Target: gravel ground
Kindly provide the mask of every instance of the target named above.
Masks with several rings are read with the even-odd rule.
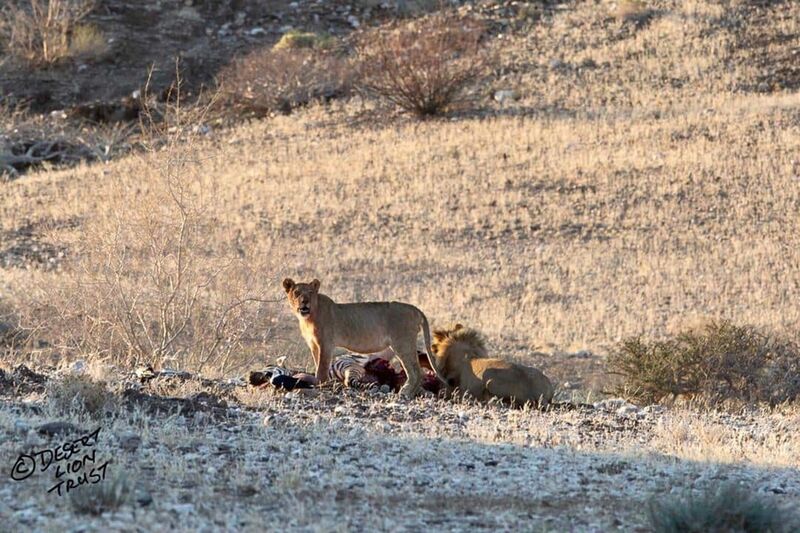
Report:
[[[43,391],[29,386],[24,396],[6,390],[0,413],[0,458],[9,472],[22,453],[51,448],[97,429],[94,460],[82,463],[87,471],[110,460],[103,480],[60,495],[47,491],[60,479],[54,465],[18,482],[5,475],[0,485],[0,529],[11,531],[343,531],[502,530],[525,531],[649,531],[645,505],[651,498],[712,487],[731,480],[791,507],[800,501],[797,434],[800,418],[797,413],[751,411],[736,415],[683,408],[639,407],[609,399],[589,407],[542,412],[424,397],[407,403],[396,396],[327,389],[306,394],[284,394],[206,381],[172,386],[154,383],[122,395],[117,407],[99,419],[78,411],[60,411]],[[121,487],[122,505],[97,515],[81,513],[72,499],[84,490],[94,500],[107,501],[114,487]],[[53,436],[42,433],[41,424],[60,421],[74,425]]]

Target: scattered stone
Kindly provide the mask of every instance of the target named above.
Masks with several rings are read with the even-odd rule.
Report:
[[[502,104],[513,101],[517,100],[520,96],[513,90],[499,90],[494,93],[494,100]]]
[[[129,452],[133,452],[137,450],[140,445],[142,440],[140,436],[133,432],[125,432],[118,435],[118,439],[120,447],[124,450]]]
[[[147,507],[153,502],[153,498],[150,492],[144,488],[140,488],[135,491],[135,500],[137,504],[141,507]]]
[[[640,409],[636,406],[632,404],[628,404],[620,407],[615,411],[618,416],[634,416],[640,414]]]

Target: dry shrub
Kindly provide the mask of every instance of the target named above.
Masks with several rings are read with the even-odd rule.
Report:
[[[689,330],[666,340],[648,341],[638,338],[625,339],[608,361],[613,373],[622,376],[623,382],[616,392],[638,401],[651,402],[680,397],[702,397],[714,402],[732,400],[775,404],[795,400],[800,394],[800,348],[788,340],[765,334],[752,327],[734,325],[727,321],[713,321],[699,329]]]
[[[115,471],[99,482],[79,487],[69,492],[69,499],[72,509],[77,513],[98,516],[106,512],[117,510],[130,499],[134,485],[125,472],[119,472]],[[108,470],[112,469],[114,465],[109,465]]]
[[[402,108],[419,116],[436,115],[464,104],[470,100],[469,88],[477,84],[487,73],[487,56],[481,51],[480,42],[485,27],[476,21],[447,14],[440,14],[418,20],[390,25],[365,34],[358,43],[359,69],[358,86],[367,93],[377,95]]]
[[[800,521],[794,513],[782,507],[776,502],[731,483],[705,491],[695,496],[650,501],[648,512],[650,523],[655,533],[692,533],[721,532],[754,533],[758,532],[787,533],[798,530]]]
[[[109,47],[107,40],[103,32],[93,25],[82,24],[75,27],[70,40],[68,55],[73,58],[92,59],[96,59],[101,57],[108,51]]]
[[[316,100],[323,100],[348,95],[352,78],[347,61],[333,52],[310,48],[285,47],[276,49],[261,49],[235,61],[220,72],[218,80],[220,91],[219,106],[240,115],[263,116],[276,111],[285,113]]]
[[[18,0],[8,3],[0,12],[0,37],[8,54],[13,56],[32,66],[48,66],[70,56],[70,39],[79,22],[91,12],[95,5],[95,0],[28,0],[24,2]]]
[[[79,411],[95,417],[102,415],[106,410],[112,408],[115,404],[115,397],[106,387],[105,383],[93,380],[88,376],[80,374],[69,374],[58,380],[49,380],[46,392],[49,404],[53,410],[60,414]]]
[[[273,50],[289,49],[308,48],[327,49],[332,47],[334,43],[334,39],[327,35],[321,35],[311,32],[305,32],[297,30],[290,30],[284,34],[278,42],[273,46]]]

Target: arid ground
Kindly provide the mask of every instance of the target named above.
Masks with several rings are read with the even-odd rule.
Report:
[[[46,492],[55,482],[53,467],[21,481],[0,478],[0,529],[11,531],[363,531],[372,530],[649,531],[648,502],[732,482],[792,510],[800,504],[800,417],[796,404],[722,411],[701,402],[637,407],[607,395],[616,378],[607,371],[606,357],[627,336],[661,338],[709,319],[727,319],[798,339],[800,324],[800,5],[790,1],[663,0],[641,2],[565,1],[464,4],[488,22],[495,62],[473,108],[421,121],[368,97],[339,98],[256,120],[208,123],[193,111],[153,149],[126,149],[117,157],[62,168],[48,165],[0,181],[0,354],[5,372],[0,380],[0,462],[9,473],[21,454],[49,448],[97,429],[97,465],[110,458],[106,479],[95,487],[120,486],[123,504],[97,515],[85,512],[71,498]],[[274,393],[245,386],[237,378],[287,355],[290,367],[310,370],[313,363],[279,287],[284,276],[321,279],[321,291],[338,301],[400,300],[418,305],[436,327],[461,322],[484,332],[492,354],[539,367],[559,386],[558,399],[595,405],[543,412],[423,397],[413,401],[331,388],[310,395]],[[93,412],[57,397],[62,378],[76,373],[104,381],[109,400]],[[212,379],[163,378],[142,386],[130,372],[153,353],[163,365]],[[249,25],[266,27],[263,39],[276,41],[281,22],[263,14]],[[75,425],[51,436],[39,426],[57,420]],[[338,34],[354,29],[335,1]],[[226,44],[225,54],[256,46],[246,39]],[[361,4],[352,10],[368,26]]]

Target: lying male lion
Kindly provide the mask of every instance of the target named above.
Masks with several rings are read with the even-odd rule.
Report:
[[[430,362],[436,372],[435,359],[430,349],[431,339],[427,317],[417,308],[408,304],[397,302],[371,302],[338,304],[326,295],[319,293],[320,281],[316,279],[309,283],[296,283],[287,277],[282,284],[294,313],[298,319],[301,332],[311,351],[314,359],[317,380],[321,384],[329,379],[329,367],[333,349],[340,347],[362,354],[379,352],[389,347],[400,360],[408,380],[399,391],[404,397],[413,397],[419,392],[422,382],[422,372],[417,353],[417,337],[420,327],[422,327],[426,351]]]
[[[543,408],[549,406],[554,394],[554,387],[548,378],[538,369],[497,359],[488,357],[483,337],[478,331],[456,324],[452,329],[434,331],[434,342],[432,348],[437,360],[437,365],[449,388],[456,388],[482,401],[495,397],[519,406],[529,402]]]

